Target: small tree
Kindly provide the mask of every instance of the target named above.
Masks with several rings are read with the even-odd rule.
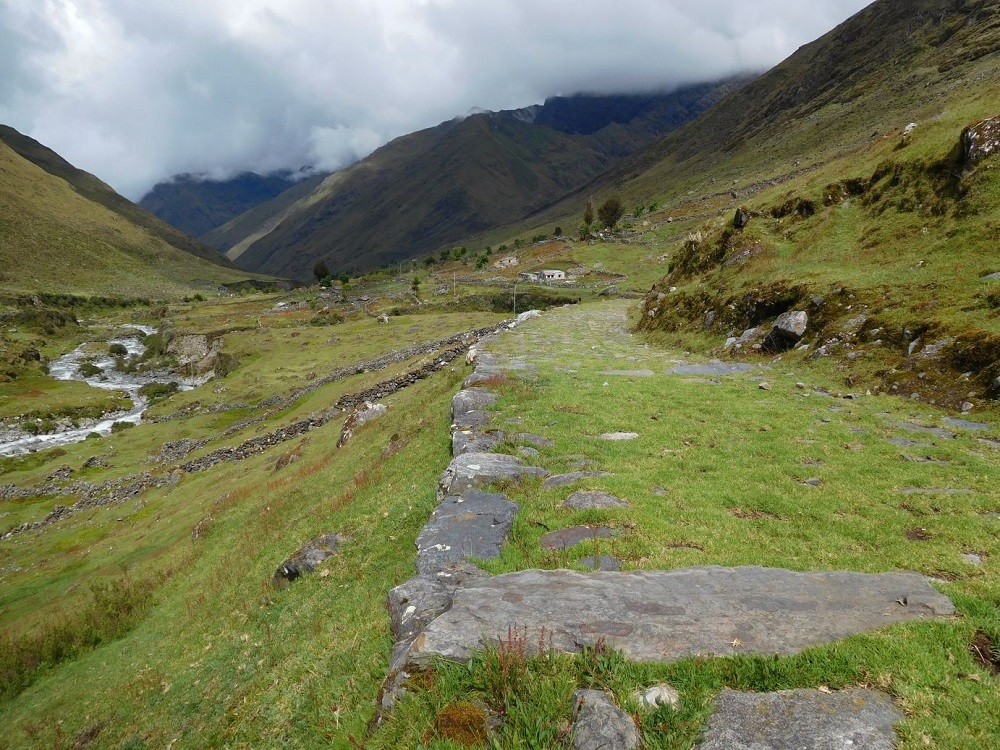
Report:
[[[553,235],[554,237],[558,237],[562,235],[563,231],[561,226],[558,226],[554,228]]]
[[[414,295],[416,297],[419,299],[420,281],[419,277],[416,275],[414,275],[412,282],[411,288]]]
[[[584,210],[583,217],[584,224],[588,226],[593,224],[595,216],[593,202],[590,200],[588,200]]]
[[[330,276],[330,272],[326,262],[321,259],[314,265],[313,272],[317,280],[320,281]]]
[[[618,222],[624,214],[624,208],[621,199],[617,196],[612,196],[605,201],[598,209],[598,217],[601,223],[608,229],[612,229]]]
[[[342,285],[347,286],[350,279],[346,273],[341,273],[338,278]]]

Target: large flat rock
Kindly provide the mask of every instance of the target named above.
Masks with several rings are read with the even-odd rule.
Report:
[[[697,654],[724,655],[742,653],[788,654],[898,622],[952,615],[955,609],[949,599],[932,588],[924,577],[914,573],[865,574],[846,572],[799,573],[780,569],[706,567],[668,571],[582,572],[532,570],[497,576],[461,587],[455,593],[451,609],[432,622],[411,646],[410,659],[419,662],[438,656],[463,662],[488,639],[494,641],[507,636],[510,628],[526,629],[527,644],[536,643],[542,627],[556,649],[574,652],[603,640],[637,661],[668,662]]]
[[[453,459],[440,478],[438,496],[442,498],[450,494],[460,494],[467,489],[481,487],[492,482],[503,481],[516,481],[527,476],[547,476],[548,472],[541,468],[526,466],[522,460],[510,455],[481,452],[467,452]]]
[[[893,725],[906,718],[885,693],[862,689],[831,693],[814,690],[795,690],[764,694],[747,693],[724,689],[717,700],[716,707],[699,750],[800,750],[804,748],[853,748],[868,750],[892,750],[897,746]]]
[[[416,541],[417,555],[416,566],[419,574],[429,574],[444,570],[450,564],[462,561],[469,557],[488,559],[497,557],[510,531],[519,506],[507,499],[505,495],[468,489],[459,496],[448,496],[433,512],[431,518],[422,530]]]

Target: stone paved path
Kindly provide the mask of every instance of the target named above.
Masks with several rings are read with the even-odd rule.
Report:
[[[531,380],[542,373],[586,370],[611,379],[677,377],[760,379],[761,367],[685,361],[636,341],[626,328],[624,302],[557,310],[559,327],[534,325],[527,318],[514,334],[490,338],[477,347],[477,368],[453,403],[455,457],[442,476],[439,488],[440,505],[418,540],[418,575],[389,594],[389,609],[398,641],[383,693],[382,709],[391,710],[410,673],[440,657],[462,662],[485,643],[500,641],[514,629],[525,630],[528,644],[543,630],[554,648],[571,652],[606,641],[638,661],[671,661],[692,655],[788,654],[898,622],[952,616],[955,607],[920,574],[904,572],[869,574],[841,571],[794,572],[780,569],[704,567],[655,571],[524,571],[491,577],[461,561],[465,549],[482,558],[498,556],[518,507],[501,494],[486,495],[476,489],[500,478],[509,484],[548,473],[517,458],[489,452],[505,438],[489,412],[491,381],[500,373]],[[762,695],[725,690],[703,739],[712,750],[731,748],[895,747],[893,724],[903,718],[889,696],[870,690],[843,691],[801,690]],[[578,696],[575,747],[636,747],[640,743],[630,719],[595,690]],[[584,473],[551,477],[547,484],[556,486],[586,477]],[[901,429],[945,436],[907,423]],[[594,528],[567,528],[548,536],[583,530],[593,535]],[[551,447],[544,436],[532,436],[534,445]]]

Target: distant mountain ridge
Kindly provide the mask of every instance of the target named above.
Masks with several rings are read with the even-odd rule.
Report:
[[[424,255],[474,234],[521,219],[549,205],[599,175],[618,160],[650,144],[666,132],[695,117],[750,79],[744,77],[687,87],[668,94],[553,98],[541,105],[513,111],[473,114],[395,139],[355,165],[328,177],[312,191],[289,202],[286,195],[260,206],[205,235],[204,240],[221,249],[241,268],[306,280],[317,260],[324,260],[331,270],[357,272]]]
[[[317,176],[284,170],[273,174],[263,175],[252,172],[246,172],[225,180],[212,179],[190,174],[181,174],[159,183],[140,200],[138,205],[180,230],[194,237],[199,237],[258,205],[278,196],[305,178]]]

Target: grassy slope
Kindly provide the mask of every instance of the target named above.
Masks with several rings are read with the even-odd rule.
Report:
[[[13,292],[41,291],[104,295],[160,297],[182,296],[194,289],[213,290],[221,284],[247,278],[247,273],[199,258],[110,209],[87,198],[68,183],[24,159],[7,146],[0,142],[0,289]]]

